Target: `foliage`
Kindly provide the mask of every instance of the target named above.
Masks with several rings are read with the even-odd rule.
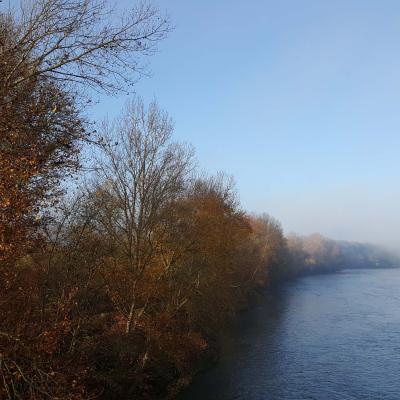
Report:
[[[308,237],[284,236],[280,223],[268,215],[249,215],[241,209],[232,180],[220,173],[216,177],[195,174],[192,147],[172,141],[173,125],[170,118],[154,102],[147,106],[137,97],[129,103],[119,118],[102,126],[97,135],[90,135],[90,126],[81,112],[87,88],[114,92],[134,83],[143,70],[142,58],[155,50],[155,43],[170,31],[170,23],[151,6],[141,3],[118,22],[104,1],[41,0],[26,3],[19,14],[0,14],[0,316],[0,398],[36,400],[82,399],[171,398],[213,351],[213,342],[228,319],[262,288],[304,273],[325,272],[344,267],[349,263],[375,265],[380,259],[389,259],[380,249],[333,241],[318,235]],[[82,146],[91,144],[97,156],[89,184],[83,186],[75,196],[65,196],[60,188],[65,179],[78,171]]]

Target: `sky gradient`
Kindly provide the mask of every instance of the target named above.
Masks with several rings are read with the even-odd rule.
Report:
[[[294,231],[303,234],[318,232],[333,238],[384,243],[394,246],[400,245],[398,230],[400,223],[400,158],[400,1],[353,0],[213,1],[158,0],[159,7],[168,11],[176,28],[167,39],[159,45],[159,52],[149,60],[153,76],[141,80],[136,87],[137,93],[148,101],[156,98],[162,108],[166,109],[175,120],[175,139],[192,143],[195,147],[199,166],[209,173],[223,171],[234,176],[243,207],[250,212],[267,212],[280,220],[286,232]],[[103,99],[94,110],[96,118],[117,115],[127,96]],[[124,0],[121,5],[129,6],[130,1]]]

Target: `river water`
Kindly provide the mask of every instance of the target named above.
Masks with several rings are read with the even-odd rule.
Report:
[[[266,293],[256,307],[240,315],[222,342],[222,353],[220,362],[195,378],[194,382],[182,395],[181,400],[300,400],[304,399],[325,400],[400,400],[400,269],[371,270],[347,270],[332,274],[305,277],[289,283],[271,293]]]

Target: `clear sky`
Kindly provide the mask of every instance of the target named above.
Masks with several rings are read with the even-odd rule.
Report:
[[[243,208],[256,212],[267,212],[280,220],[286,232],[293,231],[303,234],[318,231],[333,238],[381,242],[400,245],[398,231],[400,220],[400,1],[374,0],[250,0],[246,1],[224,0],[159,0],[158,5],[169,12],[176,29],[159,45],[159,52],[149,60],[153,76],[140,81],[136,88],[138,94],[148,100],[155,98],[174,118],[176,138],[194,144],[199,164],[207,172],[225,171],[235,177]],[[104,99],[96,109],[96,115],[116,115],[127,97]]]

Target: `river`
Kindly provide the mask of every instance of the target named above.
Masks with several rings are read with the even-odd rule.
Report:
[[[369,270],[345,270],[337,273],[304,277],[288,283],[270,293],[266,293],[255,307],[238,316],[222,343],[222,350],[220,362],[195,378],[193,384],[181,395],[181,400],[300,400],[304,399],[325,400],[400,400],[400,269]]]

